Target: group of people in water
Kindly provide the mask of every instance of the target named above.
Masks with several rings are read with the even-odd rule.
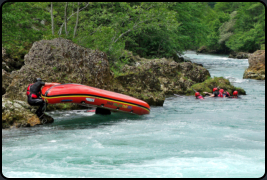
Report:
[[[210,95],[207,97],[216,97],[227,98],[225,97],[230,98],[239,98],[238,95],[238,91],[234,91],[233,94],[233,96],[230,96],[230,93],[228,92],[223,89],[218,89],[216,86],[214,89],[213,87],[213,91],[212,93],[206,92],[202,92],[206,95]],[[195,95],[196,99],[204,99],[203,95],[202,97],[201,94],[199,92],[195,92]]]

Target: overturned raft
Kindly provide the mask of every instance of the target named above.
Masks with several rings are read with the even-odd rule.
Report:
[[[150,106],[145,102],[136,98],[122,94],[109,91],[93,87],[80,84],[72,84],[74,83],[67,84],[63,84],[55,83],[50,85],[42,87],[42,93],[41,97],[49,104],[64,103],[75,103],[89,106],[90,107],[96,107],[106,109],[113,111],[117,111],[141,115],[148,114],[150,113]]]

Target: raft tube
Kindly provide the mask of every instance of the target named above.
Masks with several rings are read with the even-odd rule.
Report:
[[[141,100],[134,98],[130,96],[101,89],[93,87],[80,84],[76,84],[72,83],[68,84],[63,84],[55,83],[50,85],[42,87],[42,93],[41,97],[49,104],[64,103],[75,103],[85,105],[92,107],[97,107],[111,110],[112,111],[118,111],[135,114],[142,115],[150,113],[150,106],[145,102]]]

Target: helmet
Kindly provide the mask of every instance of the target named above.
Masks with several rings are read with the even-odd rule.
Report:
[[[36,78],[36,82],[41,81],[43,80],[40,78]]]
[[[238,91],[234,91],[233,94],[235,96],[239,95],[238,94]]]
[[[219,92],[222,93],[224,92],[224,89],[220,89]]]
[[[197,92],[195,94],[196,98],[198,96],[200,96],[200,94],[201,93]]]
[[[217,87],[213,88],[213,92],[219,89],[215,88]]]

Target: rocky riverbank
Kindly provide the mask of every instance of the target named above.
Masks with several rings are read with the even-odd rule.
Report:
[[[248,58],[251,53],[245,52],[233,52],[235,51],[231,52],[230,51],[229,58],[242,59],[248,59]],[[222,51],[210,49],[205,46],[202,46],[195,52],[200,53],[216,54],[224,54],[227,53]]]
[[[244,59],[248,59],[248,58],[250,54],[251,53],[243,52],[232,52],[229,54],[229,58]]]
[[[40,125],[48,123],[52,123],[54,120],[53,118],[44,114],[44,116],[40,119],[33,113],[36,111],[36,107],[31,106],[27,103],[24,101],[16,100],[12,100],[4,98],[2,98],[2,129],[6,128],[15,127],[29,127],[37,125]]]
[[[210,78],[209,72],[201,65],[188,61],[184,61],[175,59],[145,59],[138,56],[134,56],[129,52],[128,58],[130,63],[126,64],[119,72],[114,73],[110,68],[109,62],[106,54],[97,50],[86,49],[66,39],[59,38],[51,40],[42,40],[34,43],[28,54],[24,56],[24,65],[18,70],[9,73],[2,69],[2,93],[2,98],[9,102],[22,102],[26,103],[26,89],[29,84],[35,81],[35,77],[40,77],[47,82],[70,83],[77,83],[95,87],[120,93],[132,96],[145,101],[150,105],[163,106],[166,95],[171,95],[175,93],[191,95],[195,93],[190,91],[192,84],[201,83]],[[4,124],[13,124],[20,119],[24,119],[22,124],[25,126],[31,126],[26,117],[30,118],[35,116],[32,111],[25,111],[29,114],[18,115],[19,118],[7,122],[8,117],[17,116],[20,111],[24,111],[23,108],[29,109],[29,106],[22,106],[12,114],[12,111],[4,111],[10,114],[3,113],[3,105],[2,107],[2,120],[4,116],[6,120],[2,122],[2,128],[8,127]],[[48,105],[47,109],[53,110],[58,109],[76,109],[81,107],[72,104],[64,105],[60,104],[58,105]],[[40,124],[39,122],[34,124]]]
[[[151,105],[162,106],[165,99],[165,95],[170,95],[176,93],[185,94],[187,89],[191,87],[193,84],[205,81],[210,75],[208,71],[200,65],[190,62],[184,62],[178,63],[171,59],[164,59],[166,58],[149,60],[136,56],[135,59],[135,64],[131,66],[126,64],[121,71],[123,73],[115,78],[114,77],[115,82],[113,86],[115,91],[133,96],[137,98],[145,101]]]
[[[118,75],[115,77],[109,66],[109,62],[105,53],[95,50],[87,49],[77,45],[70,40],[62,39],[55,39],[51,40],[44,40],[35,42],[27,55],[25,55],[24,61],[25,65],[20,69],[11,73],[9,77],[13,80],[6,88],[6,92],[3,97],[19,100],[26,100],[25,90],[30,83],[34,82],[36,77],[40,77],[48,82],[71,83],[77,83],[117,92],[136,97],[147,102],[151,105],[158,105],[162,106],[165,99],[165,94],[179,93],[183,94],[190,86],[196,83],[202,82],[210,76],[209,72],[200,65],[189,62],[184,62],[178,63],[171,59],[146,59],[136,56],[128,55],[132,63],[123,67]]]
[[[243,78],[246,79],[252,79],[261,80],[265,80],[265,50],[259,50],[250,55],[248,59],[249,65],[248,69],[244,72]]]

